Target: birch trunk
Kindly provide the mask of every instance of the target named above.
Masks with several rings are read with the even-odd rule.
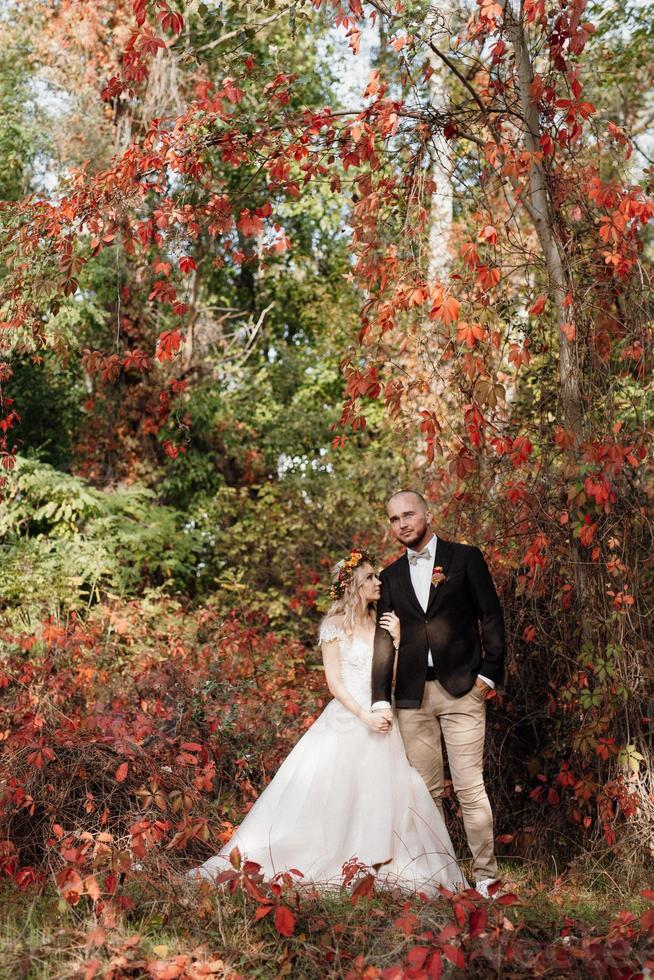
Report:
[[[431,176],[436,186],[431,205],[427,268],[429,282],[444,280],[448,275],[450,264],[450,243],[453,215],[453,199],[450,156],[448,145],[439,129],[432,133],[432,161]],[[454,7],[450,0],[430,8],[428,28],[434,47],[448,47]],[[429,82],[431,107],[436,111],[445,111],[448,101],[446,68],[430,46],[428,52],[430,68],[432,72]]]

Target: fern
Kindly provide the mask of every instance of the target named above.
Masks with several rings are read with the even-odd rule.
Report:
[[[135,485],[99,491],[79,477],[61,472],[34,459],[19,458],[10,478],[5,499],[0,505],[0,591],[5,607],[47,611],[52,614],[81,608],[99,600],[107,593],[129,596],[139,594],[147,587],[164,586],[169,592],[184,588],[193,575],[200,546],[199,535],[186,525],[185,515],[157,503],[155,494],[150,490]]]

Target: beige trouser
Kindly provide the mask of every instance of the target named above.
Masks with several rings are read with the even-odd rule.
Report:
[[[465,831],[473,859],[473,875],[476,880],[496,877],[497,865],[494,854],[493,816],[483,780],[483,758],[486,708],[484,694],[475,686],[465,695],[458,697],[450,695],[438,681],[426,681],[421,708],[397,710],[396,714],[408,759],[421,775],[441,812],[444,786],[444,775],[441,733],[444,738],[453,785],[462,811]]]

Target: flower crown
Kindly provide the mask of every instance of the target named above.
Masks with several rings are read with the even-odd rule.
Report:
[[[338,576],[329,593],[329,597],[333,600],[340,599],[344,595],[346,586],[350,579],[354,570],[362,564],[368,563],[374,566],[375,560],[371,554],[364,549],[355,549],[350,552],[349,557],[341,561],[337,564]]]

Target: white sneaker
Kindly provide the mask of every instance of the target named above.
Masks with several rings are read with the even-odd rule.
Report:
[[[488,889],[490,885],[494,883],[497,879],[491,878],[486,878],[475,881],[475,889],[483,898],[488,899],[493,897],[489,895]]]

